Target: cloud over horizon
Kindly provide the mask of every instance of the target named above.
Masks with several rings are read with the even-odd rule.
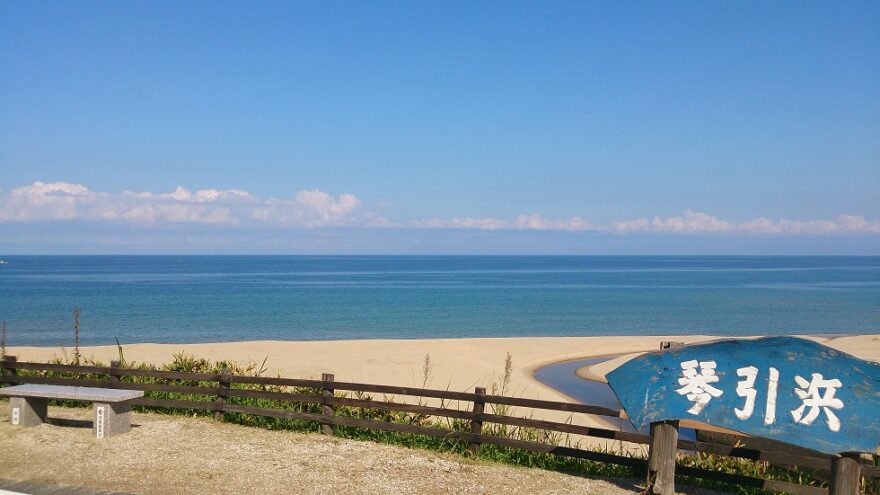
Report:
[[[345,193],[335,197],[318,189],[298,191],[291,199],[275,199],[261,200],[246,191],[235,189],[222,190],[210,189],[191,191],[180,186],[170,193],[135,192],[127,191],[117,194],[93,191],[82,185],[64,182],[45,183],[38,181],[30,185],[15,188],[8,192],[0,192],[0,222],[65,221],[73,220],[129,223],[133,224],[184,223],[231,225],[260,225],[271,224],[307,227],[387,225],[388,221],[371,213],[362,211],[360,200],[354,195]]]
[[[687,210],[681,215],[664,217],[638,218],[596,224],[580,216],[552,219],[533,213],[520,215],[512,219],[488,217],[430,218],[397,223],[367,209],[355,194],[345,193],[334,196],[318,189],[297,191],[291,198],[281,199],[275,198],[261,199],[241,189],[203,189],[192,191],[180,186],[171,192],[163,193],[125,191],[116,194],[89,190],[85,185],[66,182],[38,182],[0,192],[0,223],[55,222],[80,221],[136,225],[191,224],[238,226],[283,226],[297,228],[348,227],[379,228],[409,227],[419,229],[517,230],[603,233],[621,235],[636,233],[672,234],[811,235],[880,234],[880,221],[867,219],[860,215],[842,214],[833,219],[807,220],[772,219],[760,217],[741,222],[728,221],[700,211]]]

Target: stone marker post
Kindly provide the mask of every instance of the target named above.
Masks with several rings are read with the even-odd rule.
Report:
[[[47,410],[48,400],[39,398],[27,397],[10,397],[10,416],[12,425],[24,427],[33,427],[47,422]]]
[[[104,438],[128,432],[131,426],[130,420],[132,400],[127,401],[113,402],[107,403],[95,402],[93,408],[93,431],[97,438]]]

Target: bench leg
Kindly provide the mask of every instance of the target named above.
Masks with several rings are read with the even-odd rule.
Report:
[[[11,397],[10,402],[10,413],[11,423],[16,426],[27,427],[39,426],[47,421],[47,407],[48,399],[33,398]]]
[[[93,430],[97,438],[104,438],[128,432],[130,429],[130,422],[131,402],[125,401],[126,402],[108,403],[94,403],[94,415]]]

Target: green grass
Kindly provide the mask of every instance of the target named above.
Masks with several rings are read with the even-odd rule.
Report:
[[[563,472],[579,476],[645,478],[645,471],[624,466],[491,445],[482,445],[478,457],[485,460]],[[825,486],[807,471],[781,469],[762,462],[705,454],[681,455],[679,463],[683,465],[758,478],[772,479],[816,486]],[[334,425],[334,433],[337,437],[452,453],[473,458],[466,441],[436,437]],[[419,414],[343,406],[337,406],[334,413],[338,416],[414,425],[457,431],[470,431],[470,423],[464,420],[430,417]],[[181,372],[218,373],[225,370],[232,374],[258,376],[265,373],[264,367],[253,364],[245,366],[223,361],[215,362],[185,354],[176,354],[172,362],[159,367],[142,363],[124,362],[123,367]],[[578,448],[569,435],[538,429],[484,423],[483,434]],[[315,422],[226,412],[222,417],[227,422],[266,429],[317,432],[319,427]],[[269,408],[317,414],[322,413],[320,404],[252,398],[228,397],[227,403],[262,408]],[[682,478],[689,484],[746,495],[770,494],[774,492],[691,478]],[[231,387],[239,389],[319,395],[321,390],[306,388],[234,383]],[[122,377],[123,382],[162,383],[216,388],[216,383],[143,377]],[[136,405],[137,411],[171,415],[208,416],[214,412],[192,409],[170,409]],[[108,375],[19,370],[21,375],[90,379],[108,379]],[[161,392],[145,392],[148,398],[213,402],[212,396]],[[53,405],[68,407],[88,407],[85,403],[72,401],[52,401]],[[880,494],[880,484],[876,480],[863,488],[863,492]],[[505,406],[494,406],[492,413],[513,415],[511,409]],[[504,393],[508,384],[502,378],[502,384],[492,386],[492,391]],[[81,365],[106,366],[102,363],[82,358]],[[354,398],[373,399],[369,394],[351,393]],[[426,356],[426,370],[430,363]],[[54,363],[67,364],[58,359]]]

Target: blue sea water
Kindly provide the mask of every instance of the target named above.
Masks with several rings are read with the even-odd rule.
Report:
[[[9,323],[9,345],[72,345],[72,308],[82,307],[81,341],[85,344],[148,342],[203,342],[269,339],[309,340],[332,339],[692,334],[747,335],[880,333],[880,257],[588,256],[356,256],[341,257],[271,256],[9,256],[0,268],[0,319]]]

